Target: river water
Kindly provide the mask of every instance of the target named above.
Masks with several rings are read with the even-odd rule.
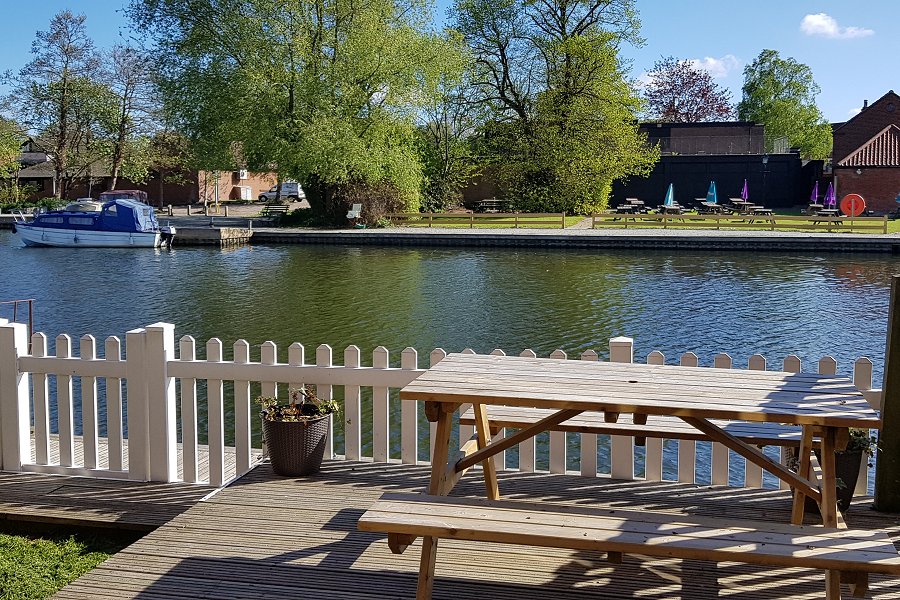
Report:
[[[302,342],[311,358],[317,344],[331,344],[338,363],[347,344],[360,346],[366,365],[375,346],[387,346],[395,364],[404,346],[417,348],[422,366],[433,347],[457,352],[468,346],[482,353],[499,347],[512,354],[531,347],[541,357],[560,347],[572,356],[591,348],[606,357],[609,337],[624,335],[635,339],[635,359],[642,361],[651,350],[661,350],[671,364],[685,351],[698,353],[702,365],[710,365],[716,352],[729,352],[738,367],[745,367],[750,354],[762,353],[775,370],[787,354],[798,354],[808,372],[824,354],[836,358],[840,374],[851,375],[853,359],[868,355],[875,364],[875,384],[880,387],[891,275],[900,272],[900,258],[887,255],[685,251],[628,251],[396,248],[321,246],[251,246],[232,249],[189,247],[165,251],[129,249],[23,249],[9,232],[0,232],[0,299],[35,298],[35,327],[52,338],[66,332],[76,339],[87,332],[101,339],[158,321],[174,322],[177,336],[194,335],[200,352],[207,338],[218,336],[228,349],[237,338],[247,339],[257,360],[259,343],[275,340],[284,361],[289,343]]]

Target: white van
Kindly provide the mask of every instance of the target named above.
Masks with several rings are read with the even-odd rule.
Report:
[[[296,182],[283,182],[281,185],[281,198],[286,201],[292,202],[298,200],[305,199],[305,193],[301,186]],[[276,197],[278,186],[274,186],[266,192],[262,192],[259,196],[259,200],[264,202],[273,201]]]

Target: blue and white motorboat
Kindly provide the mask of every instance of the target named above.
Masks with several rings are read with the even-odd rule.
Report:
[[[73,247],[150,247],[171,246],[175,233],[175,227],[159,225],[152,207],[146,204],[146,192],[131,190],[102,192],[98,201],[82,200],[69,204],[65,209],[36,214],[30,222],[23,217],[14,223],[14,231],[26,246]]]

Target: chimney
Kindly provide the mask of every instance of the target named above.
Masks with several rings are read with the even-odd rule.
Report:
[[[864,99],[863,106],[862,105],[862,110],[864,110],[867,108],[868,104],[868,103],[867,99]]]

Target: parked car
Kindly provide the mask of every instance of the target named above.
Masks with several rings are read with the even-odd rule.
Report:
[[[281,184],[281,198],[290,202],[297,201],[305,198],[305,193],[299,183],[295,182],[285,182]],[[259,196],[259,201],[269,202],[275,200],[278,186],[274,186],[266,192],[262,192]]]

